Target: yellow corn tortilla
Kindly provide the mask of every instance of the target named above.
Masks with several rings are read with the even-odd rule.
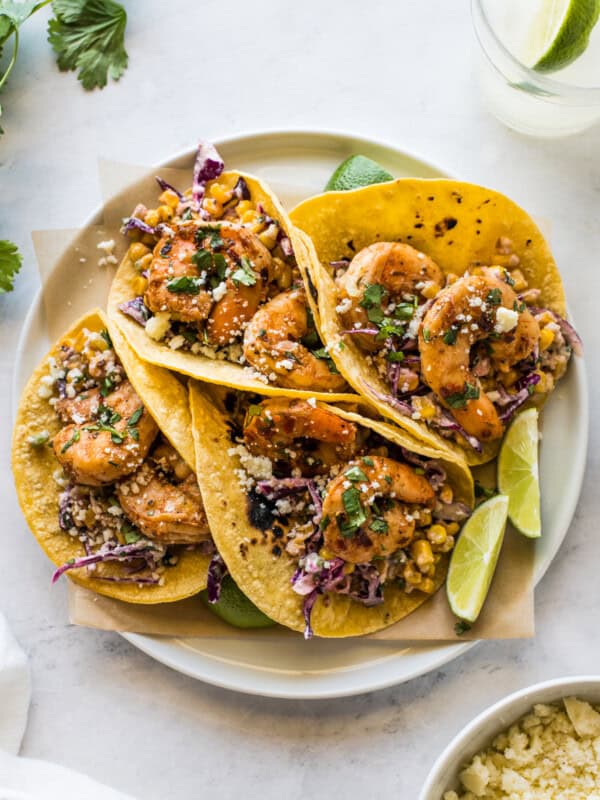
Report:
[[[233,446],[230,436],[229,417],[222,404],[223,394],[206,385],[190,382],[190,401],[198,472],[206,511],[217,546],[233,578],[247,596],[266,614],[279,623],[298,631],[304,631],[303,598],[292,590],[291,581],[297,562],[284,549],[279,557],[273,556],[272,549],[276,541],[251,524],[247,514],[247,498],[234,472],[240,467],[238,456],[229,453]],[[323,637],[346,637],[363,635],[386,627],[403,618],[427,601],[429,596],[417,591],[408,594],[397,586],[391,585],[384,589],[385,601],[381,605],[368,608],[350,598],[333,594],[318,599],[313,609],[311,622],[316,636]],[[404,431],[387,423],[368,419],[357,413],[324,404],[319,404],[347,420],[368,427],[395,443],[417,453],[440,460],[446,470],[457,500],[473,506],[473,479],[463,460],[454,460],[446,453],[429,447],[411,437]],[[445,556],[439,563],[434,579],[437,590],[445,580],[449,559]]]
[[[53,437],[62,426],[57,414],[47,400],[38,396],[41,380],[48,372],[48,357],[56,355],[62,342],[74,340],[83,329],[98,331],[108,328],[116,351],[133,386],[160,429],[190,467],[195,468],[193,444],[190,432],[191,421],[186,388],[171,374],[165,370],[145,364],[139,360],[120,334],[100,310],[94,310],[79,320],[50,351],[34,372],[23,392],[17,413],[13,436],[12,465],[18,499],[24,516],[32,532],[45,553],[56,566],[61,566],[71,559],[85,556],[84,545],[60,529],[58,521],[58,500],[61,489],[54,476],[61,468],[50,446],[33,447],[26,439],[46,429]],[[164,585],[143,586],[114,583],[90,577],[85,568],[68,572],[67,577],[76,583],[100,594],[133,603],[151,604],[177,601],[205,589],[210,556],[194,551],[181,550],[177,565],[164,571]],[[122,574],[122,566],[108,563],[103,566],[108,576]]]
[[[325,398],[329,400],[343,400],[349,397],[351,390],[345,393],[326,393],[285,388],[256,379],[241,365],[223,360],[209,358],[204,355],[169,348],[168,344],[150,339],[143,327],[119,310],[119,305],[137,296],[133,283],[140,276],[127,254],[117,271],[110,290],[108,302],[108,316],[120,329],[128,342],[140,358],[149,363],[207,382],[269,395]],[[220,178],[226,180],[232,176],[243,177],[249,188],[254,202],[261,203],[268,215],[279,221],[283,231],[288,235],[292,243],[300,272],[306,278],[309,258],[304,241],[298,237],[279,201],[268,187],[256,178],[245,173],[225,172]],[[307,299],[315,320],[315,324],[320,334],[317,301],[307,288]]]
[[[527,213],[506,196],[487,188],[454,180],[409,178],[344,192],[331,192],[316,196],[299,204],[290,214],[293,224],[304,232],[305,245],[310,255],[310,269],[318,294],[320,325],[331,356],[342,374],[351,386],[377,408],[379,412],[430,446],[444,449],[464,458],[472,465],[487,462],[497,454],[500,442],[485,444],[482,455],[442,437],[424,423],[403,415],[378,398],[376,394],[389,394],[389,389],[374,367],[366,363],[364,354],[350,336],[341,334],[344,328],[336,312],[337,298],[330,262],[352,257],[363,248],[378,241],[399,241],[408,243],[432,258],[444,272],[461,275],[472,266],[498,264],[496,243],[501,236],[511,240],[513,252],[520,258],[519,267],[531,287],[541,289],[538,305],[547,307],[564,317],[566,313],[565,298],[561,278],[549,247],[536,224]]]

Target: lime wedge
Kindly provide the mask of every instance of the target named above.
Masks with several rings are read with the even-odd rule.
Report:
[[[513,421],[503,441],[498,460],[498,486],[500,491],[509,497],[509,517],[514,526],[527,537],[534,538],[541,536],[541,523],[538,455],[538,411],[534,407],[520,414]]]
[[[508,511],[508,496],[497,495],[478,506],[464,526],[452,554],[446,585],[448,600],[453,613],[462,620],[473,623],[478,617],[489,590],[503,541]]]
[[[220,598],[216,603],[209,603],[206,590],[200,593],[200,598],[207,608],[224,621],[235,627],[242,628],[265,628],[277,624],[258,609],[238,587],[229,574],[223,579]]]
[[[540,10],[536,16],[531,32],[524,61],[536,71],[546,73],[554,72],[563,68],[577,59],[587,48],[590,34],[596,23],[600,14],[600,0],[543,0]]]
[[[393,176],[376,162],[362,155],[352,155],[339,165],[325,186],[325,191],[344,191],[393,180]]]

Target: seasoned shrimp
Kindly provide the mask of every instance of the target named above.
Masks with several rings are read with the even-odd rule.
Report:
[[[117,485],[116,492],[122,509],[130,521],[147,537],[165,544],[196,544],[211,537],[196,476],[168,443],[162,441],[135,473]]]
[[[301,341],[315,329],[311,325],[305,292],[301,289],[293,289],[276,296],[260,308],[254,315],[245,331],[243,349],[246,360],[263,374],[275,373],[278,377],[278,384],[283,387],[318,391],[342,391],[346,385],[344,378],[330,369],[330,360],[316,357]]]
[[[491,363],[499,372],[507,372],[514,365],[528,357],[537,350],[540,333],[538,322],[497,269],[486,268],[478,275],[465,275],[443,291],[424,316],[419,336],[422,377],[467,433],[483,441],[498,439],[503,435],[504,427],[492,402],[483,391],[475,370],[471,365],[471,350],[477,343],[485,341]]]
[[[71,401],[73,407],[69,410],[66,402],[62,400],[61,413],[63,417],[79,421],[64,426],[54,437],[52,443],[56,457],[69,476],[77,483],[92,486],[98,486],[115,481],[135,471],[145,458],[158,432],[158,428],[154,420],[145,408],[129,381],[125,380],[105,399],[97,391],[86,392]]]
[[[193,263],[192,258],[198,250],[196,237],[199,225],[192,223],[184,223],[177,228],[174,236],[163,236],[156,245],[148,275],[148,284],[144,297],[144,301],[147,307],[154,312],[168,311],[175,319],[194,324],[202,323],[208,316],[213,304],[213,298],[208,288],[201,288],[198,281],[200,274],[198,267]],[[173,291],[174,281],[182,278],[188,278],[196,283],[191,284],[192,291]]]
[[[272,398],[250,407],[244,425],[244,441],[247,448],[253,454],[266,456],[285,468],[301,466],[303,474],[318,474],[327,471],[329,467],[354,456],[357,445],[357,427],[353,423],[345,421],[332,412],[312,405],[308,401],[283,398]]]
[[[243,226],[225,222],[211,225],[188,222],[178,226],[174,235],[164,236],[156,245],[148,276],[148,284],[144,298],[145,304],[154,312],[168,311],[173,319],[206,328],[209,342],[216,346],[230,344],[240,337],[246,324],[255,312],[262,299],[272,266],[271,254],[256,235]]]
[[[365,292],[369,287],[376,286],[381,287],[381,307],[385,309],[390,303],[397,304],[408,298],[419,294],[427,283],[439,289],[444,283],[443,271],[431,258],[407,244],[396,242],[378,242],[362,249],[355,255],[346,271],[336,281],[338,288],[339,303],[338,308],[340,317],[344,326],[349,329],[373,327],[368,316],[369,301],[365,302]],[[384,342],[378,342],[374,337],[357,335],[356,340],[364,349],[375,350],[382,346]]]
[[[435,499],[435,492],[425,477],[416,473],[414,468],[391,459],[379,456],[367,456],[348,463],[342,472],[327,485],[323,503],[322,522],[325,547],[336,555],[349,562],[358,564],[370,562],[375,557],[387,556],[411,543],[414,536],[415,520],[409,506],[415,504],[431,506]]]

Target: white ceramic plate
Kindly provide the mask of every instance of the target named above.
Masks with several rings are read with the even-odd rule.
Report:
[[[196,638],[179,639],[126,634],[127,639],[150,656],[188,675],[226,688],[268,696],[308,699],[352,695],[396,684],[433,670],[469,649],[473,643],[438,644],[404,647],[399,644],[361,640],[304,642],[301,638],[283,643],[227,641]],[[338,133],[283,132],[248,135],[216,142],[227,165],[264,177],[289,209],[304,198],[321,191],[334,168],[349,155],[359,152],[376,160],[396,176],[447,177],[439,167],[390,146]],[[582,482],[588,435],[588,412],[586,377],[582,359],[576,359],[544,410],[541,454],[542,508],[544,535],[536,544],[536,580],[541,579],[563,541],[574,512]],[[25,321],[16,358],[13,406],[34,367],[50,346],[45,333],[45,312],[38,294]],[[73,316],[95,303],[102,303],[102,297],[94,298],[71,273],[80,266],[76,264],[53,272],[48,279],[64,287],[64,300],[72,304]],[[172,159],[165,166],[192,167],[194,153],[187,153]],[[101,208],[85,224],[97,224],[101,217]]]

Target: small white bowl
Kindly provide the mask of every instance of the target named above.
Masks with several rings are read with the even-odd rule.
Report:
[[[575,696],[580,699],[588,701],[596,705],[600,704],[600,676],[577,676],[554,679],[525,688],[508,696],[486,709],[462,730],[450,743],[436,761],[419,795],[419,800],[442,800],[444,792],[451,790],[459,791],[458,774],[474,755],[488,747],[494,738],[530,711],[535,704],[557,702],[566,697]]]

